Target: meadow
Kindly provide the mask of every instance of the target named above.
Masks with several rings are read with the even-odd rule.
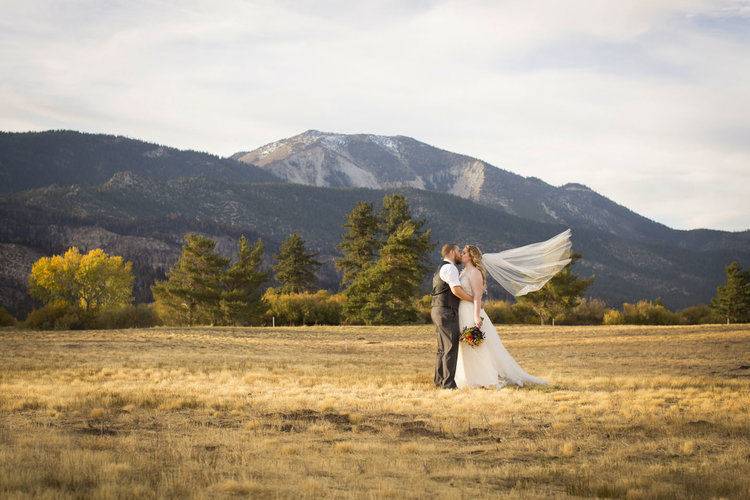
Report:
[[[501,497],[750,498],[750,324],[660,327],[618,326],[574,327],[508,326],[499,329],[507,348],[529,372],[549,379],[549,386],[441,391],[431,387],[435,342],[432,327],[160,328],[133,330],[36,332],[0,329],[0,498],[90,498],[175,497],[213,498],[224,496],[280,497],[451,498]]]

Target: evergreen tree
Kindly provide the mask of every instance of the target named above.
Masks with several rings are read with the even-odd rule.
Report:
[[[377,254],[380,244],[378,237],[378,219],[374,212],[371,204],[364,202],[359,202],[348,215],[344,226],[346,231],[341,242],[338,247],[344,256],[336,260],[336,266],[342,273],[341,286],[345,287],[352,283],[356,276],[373,261]]]
[[[223,293],[222,279],[229,260],[216,253],[214,241],[201,235],[189,234],[185,238],[181,254],[176,264],[169,272],[166,280],[154,284],[152,290],[157,307],[167,322],[182,324],[219,324],[222,320],[221,301]]]
[[[718,287],[716,294],[712,301],[711,305],[714,310],[720,317],[725,318],[727,323],[745,322],[750,320],[750,277],[747,272],[743,272],[739,262],[732,262],[725,269],[726,277],[726,281],[724,285]]]
[[[247,239],[243,234],[240,238],[238,245],[238,260],[226,272],[224,280],[225,289],[221,303],[226,323],[236,325],[244,325],[258,323],[264,311],[261,286],[268,278],[268,273],[261,269],[264,251],[264,246],[261,240],[257,240],[254,245],[250,245]]]
[[[412,219],[407,200],[403,195],[397,194],[393,194],[384,196],[382,209],[380,213],[380,229],[385,240],[399,228],[402,223]],[[421,227],[422,223],[416,223]]]
[[[577,306],[583,293],[593,282],[593,278],[585,279],[580,278],[572,272],[572,264],[581,258],[581,254],[572,254],[570,263],[557,274],[541,289],[521,297],[520,302],[527,304],[538,314],[541,324],[544,324],[546,320],[551,319],[553,325],[556,318],[569,313]]]
[[[413,222],[418,233],[422,233],[426,222],[421,219],[416,219],[412,216],[408,202],[404,196],[400,194],[384,195],[383,202],[383,206],[378,218],[379,220],[379,227],[383,242],[405,222],[409,221]],[[427,250],[429,251],[429,242]]]
[[[299,234],[294,233],[281,243],[279,252],[275,257],[277,262],[273,267],[276,279],[281,284],[280,293],[299,293],[313,290],[317,285],[316,270],[322,265],[316,259],[317,254],[306,250],[304,241]]]
[[[355,324],[400,324],[412,322],[417,319],[416,302],[420,286],[426,270],[425,264],[426,248],[429,248],[429,231],[421,231],[419,225],[411,220],[405,220],[391,233],[382,249],[378,260],[358,274],[347,291],[347,300],[344,305],[344,315],[346,323]]]
[[[415,233],[411,243],[413,246],[412,251],[422,256],[419,261],[422,273],[426,272],[427,254],[434,248],[430,242],[430,232],[424,229],[425,223],[424,219],[415,219],[411,214],[410,208],[406,199],[403,195],[397,194],[383,196],[383,208],[379,215],[380,227],[382,241],[385,243],[389,237],[399,229],[405,222],[409,222],[413,225]]]

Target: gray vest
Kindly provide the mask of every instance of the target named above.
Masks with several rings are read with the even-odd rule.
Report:
[[[452,309],[457,310],[460,302],[460,299],[453,294],[448,284],[439,277],[440,268],[447,262],[443,261],[439,266],[433,277],[432,283],[431,302],[431,307],[446,307]]]

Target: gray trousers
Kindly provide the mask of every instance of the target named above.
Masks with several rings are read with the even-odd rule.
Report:
[[[458,347],[460,334],[457,309],[446,307],[432,307],[431,312],[431,318],[436,327],[438,343],[434,382],[436,386],[449,389],[457,387],[454,380],[458,353]]]

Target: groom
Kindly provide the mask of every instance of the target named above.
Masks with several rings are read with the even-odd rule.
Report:
[[[465,292],[460,283],[457,265],[461,260],[461,255],[458,246],[451,244],[445,244],[440,251],[443,261],[435,273],[433,279],[431,306],[431,318],[436,327],[438,342],[436,365],[434,382],[437,387],[448,389],[455,389],[456,385],[454,379],[458,353],[459,331],[458,308],[460,300],[473,301],[473,297]]]

